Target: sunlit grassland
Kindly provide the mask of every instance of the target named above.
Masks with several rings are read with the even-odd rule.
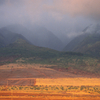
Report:
[[[52,93],[50,94],[54,93],[58,93],[56,94],[61,93],[73,93],[73,92],[77,94],[79,93],[82,94],[80,93],[86,94],[84,93],[96,94],[100,94],[100,86],[58,86],[60,85],[56,86],[57,85],[53,86],[45,86],[41,85],[39,86],[7,86],[9,87],[5,86],[0,86],[0,91],[6,91],[10,92],[8,91],[19,92],[26,92],[31,93],[29,92],[38,93]]]

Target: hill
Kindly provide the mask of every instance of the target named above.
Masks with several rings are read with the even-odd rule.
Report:
[[[1,48],[0,49],[0,64],[10,63],[11,62],[16,63],[16,61],[19,61],[21,63],[26,63],[24,64],[29,63],[27,64],[32,63],[43,64],[52,65],[52,68],[57,69],[55,68],[59,69],[74,72],[72,73],[76,72],[80,72],[81,71],[76,71],[76,69],[79,70],[91,72],[96,73],[94,72],[99,73],[100,70],[99,65],[100,62],[99,59],[92,57],[84,55],[84,54],[72,52],[61,52],[54,50],[42,47],[38,47],[31,44],[26,41],[26,40],[20,38],[18,39],[14,42],[5,47]]]
[[[11,43],[8,45],[0,49],[0,56],[6,57],[7,56],[12,56],[25,57],[25,58],[29,57],[33,57],[46,58],[53,57],[57,55],[58,53],[58,51],[53,50],[46,48],[38,47],[31,44],[29,42],[22,38],[20,38],[16,39],[13,43]]]
[[[62,50],[63,46],[63,44],[59,38],[56,37],[58,36],[56,36],[50,31],[43,27],[37,26],[39,25],[34,25],[27,28],[21,25],[17,24],[13,25],[10,25],[6,27],[7,29],[13,32],[18,33],[22,35],[34,45],[42,47],[45,47],[50,48],[56,50],[60,50],[58,51]]]

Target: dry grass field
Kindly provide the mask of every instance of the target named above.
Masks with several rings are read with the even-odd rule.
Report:
[[[20,63],[15,64],[11,63],[13,64],[8,64],[0,66],[0,100],[100,100],[100,78],[88,76],[79,75],[64,71],[61,71],[50,68],[51,67],[55,65],[49,65],[31,64],[24,64]]]
[[[36,81],[36,85],[61,85],[66,86],[64,85],[73,86],[99,86],[100,84],[100,78],[58,78],[54,79],[44,78],[46,79],[37,78]]]

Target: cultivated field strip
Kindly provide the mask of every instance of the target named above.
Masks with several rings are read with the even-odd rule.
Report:
[[[62,85],[75,86],[100,86],[100,78],[9,78],[8,80],[7,78],[7,83],[8,81],[7,85]],[[26,81],[26,84],[25,83]],[[30,83],[27,83],[28,82]]]

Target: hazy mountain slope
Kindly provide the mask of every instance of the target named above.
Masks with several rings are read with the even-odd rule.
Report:
[[[70,42],[69,42],[65,48],[64,47],[63,51],[74,51],[74,50],[80,43],[81,42],[90,34],[83,34],[81,35],[80,35],[75,38]]]
[[[15,42],[17,39],[21,38],[27,40],[20,34],[18,34],[10,31],[5,28],[1,28],[0,31],[0,47],[4,47],[10,44],[11,43]]]
[[[20,38],[19,37],[16,41],[3,48],[0,49],[0,57],[4,56],[2,57],[8,56],[12,56],[25,57],[25,58],[29,57],[33,57],[35,60],[34,56],[35,57],[38,57],[36,59],[44,58],[49,58],[47,59],[52,58],[58,55],[60,53],[57,51],[46,48],[38,47],[31,44],[24,39]]]
[[[74,48],[75,53],[76,52],[87,53],[91,52],[89,53],[93,53],[94,50],[94,53],[100,52],[100,44],[99,46],[100,40],[100,34],[91,34],[85,38],[76,48]]]
[[[0,35],[0,48],[5,46],[4,36],[1,34]]]
[[[91,46],[84,52],[87,54],[92,54],[94,56],[100,57],[100,41],[98,41]]]
[[[61,50],[63,46],[63,44],[60,39],[59,39],[50,31],[43,27],[41,27],[37,29],[34,31],[33,29],[34,34],[35,32],[36,40],[34,41],[37,46],[47,47],[53,49],[57,50]]]
[[[63,44],[60,39],[59,39],[50,31],[43,27],[37,26],[32,26],[28,28],[30,29],[28,29],[21,25],[10,25],[6,27],[8,28],[7,29],[13,32],[15,32],[21,34],[26,38],[33,44],[37,46],[50,48],[53,49],[58,50],[62,50],[63,46]]]
[[[72,51],[77,52],[86,53],[98,56],[100,55],[99,52],[100,54],[100,47],[99,42],[100,44],[100,25],[96,24],[98,25],[91,25],[87,27],[83,30],[84,34],[77,37],[70,42],[64,49],[64,51]]]

